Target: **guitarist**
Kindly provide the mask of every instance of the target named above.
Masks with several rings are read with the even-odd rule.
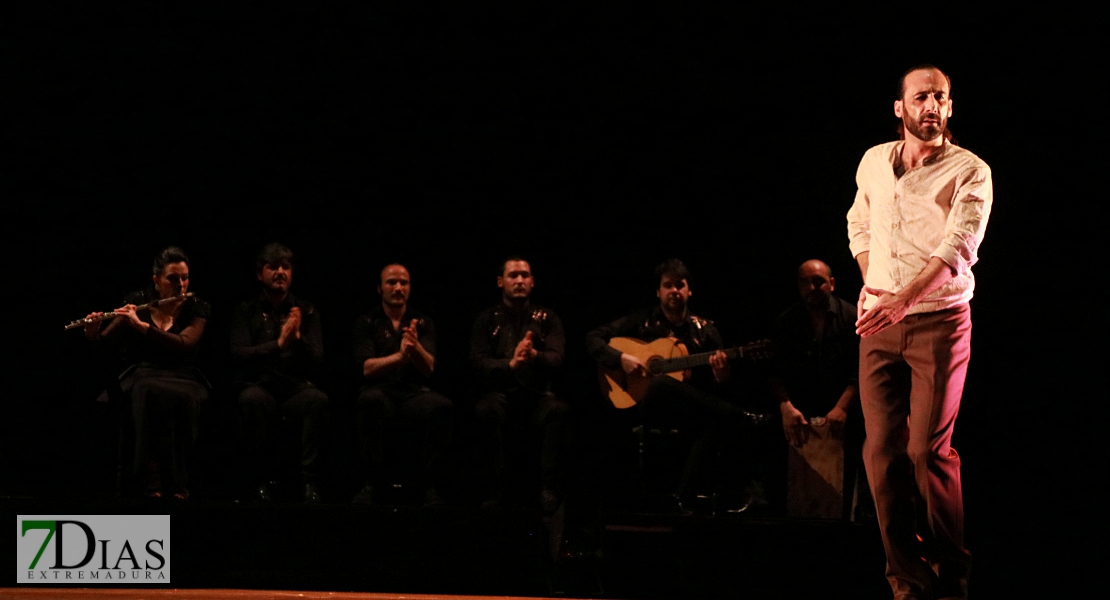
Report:
[[[658,304],[594,329],[586,337],[588,353],[603,367],[622,370],[629,376],[648,376],[647,365],[639,358],[612,348],[608,342],[615,337],[632,337],[647,342],[667,337],[674,338],[686,346],[689,354],[717,351],[710,359],[710,368],[693,369],[686,382],[664,375],[653,377],[644,396],[638,403],[645,426],[682,430],[690,433],[695,441],[690,449],[680,481],[670,500],[674,512],[687,513],[682,503],[690,487],[692,476],[704,458],[713,456],[713,450],[739,438],[739,431],[748,414],[739,407],[721,398],[731,374],[721,335],[712,322],[692,314],[688,305],[691,295],[690,274],[685,264],[677,259],[669,259],[656,268]]]

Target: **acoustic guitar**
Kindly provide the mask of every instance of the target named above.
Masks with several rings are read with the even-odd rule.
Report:
[[[679,381],[687,380],[691,368],[710,364],[709,360],[716,352],[707,352],[690,355],[684,344],[673,338],[660,338],[650,342],[628,337],[613,337],[608,344],[617,351],[637,357],[648,366],[649,375],[627,374],[620,368],[615,369],[599,368],[599,381],[603,392],[616,408],[623,409],[636,405],[646,393],[651,377],[658,375],[667,375]],[[724,351],[729,360],[767,358],[771,353],[771,341],[764,340],[733,348]]]

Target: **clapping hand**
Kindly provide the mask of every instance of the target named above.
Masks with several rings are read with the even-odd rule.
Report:
[[[533,332],[529,330],[515,348],[513,356],[510,360],[509,365],[510,369],[516,369],[523,365],[531,362],[538,353],[534,348],[532,340],[533,336]]]

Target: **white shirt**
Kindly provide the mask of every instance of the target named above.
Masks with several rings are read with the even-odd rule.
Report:
[[[901,169],[902,140],[875,146],[866,152],[858,168],[856,178],[858,190],[847,216],[850,247],[853,256],[869,251],[869,264],[865,282],[868,286],[893,292],[899,292],[922,271],[933,255],[954,269],[957,275],[910,309],[909,314],[932,312],[968,302],[974,292],[974,278],[970,269],[975,263],[992,205],[992,180],[989,166],[971,152],[946,142],[940,151],[925,159],[922,164],[898,177],[895,171]],[[870,308],[877,299],[870,295],[864,306]]]

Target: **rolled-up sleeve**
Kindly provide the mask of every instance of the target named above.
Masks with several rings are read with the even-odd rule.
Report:
[[[857,191],[854,202],[847,215],[848,227],[849,247],[853,257],[870,250],[870,205],[869,200],[862,186]]]
[[[930,255],[941,259],[959,274],[967,272],[978,260],[978,249],[983,239],[993,200],[993,192],[990,168],[984,165],[971,168],[961,174],[960,182],[947,218],[943,241]]]

